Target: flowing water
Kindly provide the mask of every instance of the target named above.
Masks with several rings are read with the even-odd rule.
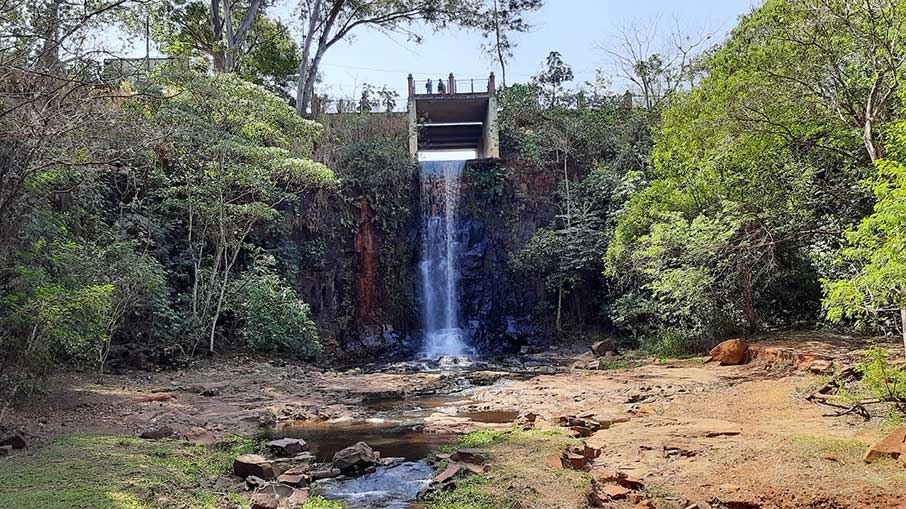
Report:
[[[428,486],[433,475],[433,468],[423,461],[417,462],[407,462],[389,467],[380,467],[374,472],[354,479],[333,479],[317,482],[313,487],[313,493],[322,495],[327,498],[344,502],[349,509],[408,509],[420,490]]]
[[[422,351],[423,356],[433,358],[447,356],[462,356],[468,353],[467,339],[464,331],[460,326],[459,308],[460,246],[458,222],[458,208],[461,174],[465,161],[421,161],[422,244],[420,265],[423,318],[425,336]]]

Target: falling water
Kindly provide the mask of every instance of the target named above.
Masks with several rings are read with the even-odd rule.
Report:
[[[461,356],[468,353],[463,330],[459,324],[459,268],[458,209],[460,178],[465,161],[421,161],[421,172],[423,229],[422,234],[422,258],[420,262],[425,336],[422,352],[425,357]]]

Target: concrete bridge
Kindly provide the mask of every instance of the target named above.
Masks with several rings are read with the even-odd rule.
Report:
[[[457,79],[451,73],[445,82],[445,93],[438,93],[436,83],[432,93],[426,93],[425,80],[415,81],[410,73],[408,77],[408,103],[409,143],[410,153],[415,157],[419,152],[453,150],[474,149],[478,158],[499,158],[499,148],[494,73],[490,74],[487,80]],[[425,92],[419,93],[419,88]]]

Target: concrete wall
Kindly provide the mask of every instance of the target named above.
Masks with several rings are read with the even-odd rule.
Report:
[[[416,100],[414,96],[408,98],[408,118],[409,140],[409,149],[411,157],[416,157],[418,149],[418,136],[417,115]]]
[[[498,132],[496,96],[491,95],[488,100],[486,115],[483,126],[483,130],[482,141],[480,151],[481,157],[488,158],[499,158],[499,136]]]

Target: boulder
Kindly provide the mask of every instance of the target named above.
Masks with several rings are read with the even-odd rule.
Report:
[[[292,486],[307,486],[307,479],[305,474],[290,474],[284,473],[277,477],[277,481],[280,483]]]
[[[252,475],[245,477],[245,482],[248,489],[253,490],[265,486],[267,483],[267,481],[257,476]]]
[[[583,454],[579,454],[567,451],[561,455],[561,462],[564,468],[569,468],[575,470],[584,470],[589,463],[588,458]]]
[[[275,473],[272,465],[265,457],[255,454],[246,454],[238,457],[234,460],[233,467],[234,474],[239,477],[245,478],[249,476],[256,476],[265,479],[274,479]]]
[[[278,484],[268,484],[258,489],[257,489],[251,497],[251,509],[277,509],[285,506],[285,501],[295,494],[295,489],[291,487]]]
[[[283,438],[280,439],[269,441],[266,445],[271,451],[280,456],[285,457],[293,456],[308,449],[308,445],[304,440],[291,438]]]
[[[615,500],[619,500],[624,499],[630,494],[631,490],[622,486],[615,484],[605,484],[599,488],[599,491],[611,499]]]
[[[359,442],[354,445],[350,446],[339,451],[334,455],[332,462],[333,468],[337,469],[345,475],[354,475],[364,472],[368,467],[380,466],[380,454],[376,452],[364,442]]]
[[[298,507],[302,507],[308,498],[310,493],[308,489],[295,489],[292,495],[291,495],[286,499],[287,507],[294,508]]]
[[[10,445],[3,445],[5,446],[0,446],[0,457],[12,455],[13,447]]]
[[[11,446],[12,449],[17,450],[25,449],[27,447],[27,443],[21,435],[17,433],[11,433],[0,438],[0,447],[5,446]]]
[[[487,462],[487,458],[481,450],[472,448],[463,448],[465,449],[460,449],[450,455],[450,461],[479,465],[483,465]]]
[[[138,436],[143,439],[153,440],[157,440],[165,438],[174,437],[177,433],[173,429],[167,426],[161,426],[157,427],[152,427],[147,429]]]
[[[711,357],[710,361],[715,361],[722,365],[737,365],[745,363],[747,359],[748,345],[743,339],[731,339],[720,343],[712,349],[709,353]]]
[[[885,457],[891,457],[895,459],[906,453],[906,425],[902,425],[876,443],[870,446],[866,451],[863,457],[864,461],[870,463]]]
[[[597,357],[602,357],[606,356],[608,352],[616,353],[617,350],[614,341],[609,339],[595,342],[590,347],[593,354]]]

